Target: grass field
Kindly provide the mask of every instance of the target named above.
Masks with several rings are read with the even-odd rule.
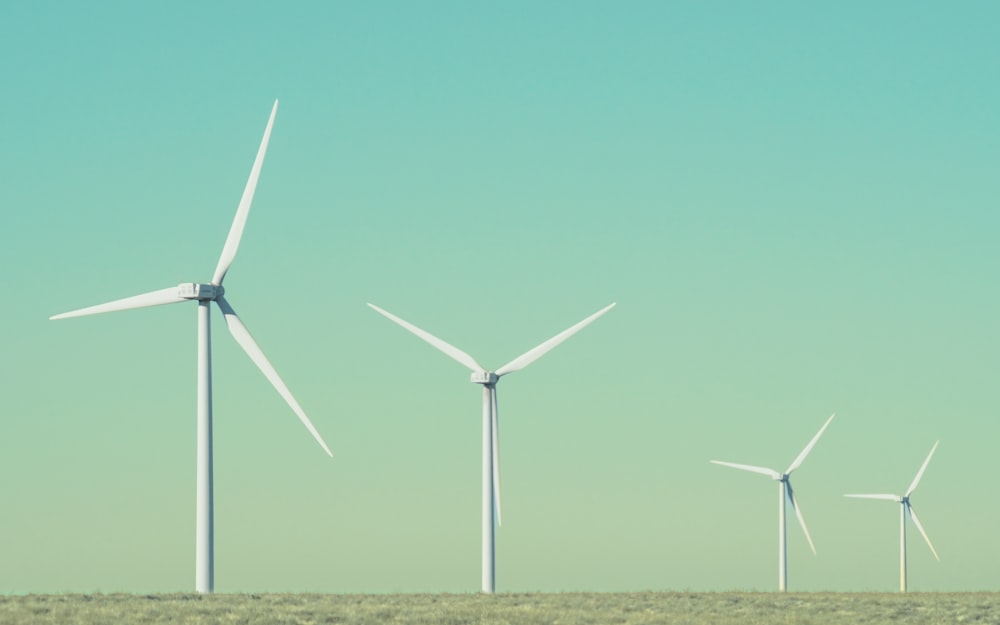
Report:
[[[445,625],[474,624],[517,624],[538,625],[611,624],[748,625],[752,624],[805,625],[894,623],[903,625],[972,623],[1000,625],[1000,593],[915,593],[906,595],[869,593],[640,593],[590,593],[500,594],[492,596],[472,594],[356,595],[314,594],[221,594],[206,596],[191,594],[141,595],[120,594],[0,596],[0,622],[5,625],[136,624],[177,623],[194,625],[213,623],[251,625],[362,624],[403,623]]]

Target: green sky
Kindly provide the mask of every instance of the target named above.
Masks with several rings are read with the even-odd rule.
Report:
[[[0,592],[191,590],[194,582],[195,306],[170,306],[52,323],[52,314],[183,282],[210,280],[274,98],[282,102],[243,243],[226,283],[227,295],[332,448],[329,460],[215,318],[216,590],[366,592],[479,590],[480,394],[463,368],[365,307],[373,301],[496,367],[614,300],[617,308],[500,387],[504,523],[497,536],[498,591],[773,589],[776,585],[776,488],[766,478],[708,464],[714,458],[784,469],[831,413],[838,415],[798,473],[794,485],[819,554],[813,557],[797,526],[789,526],[790,588],[798,590],[892,590],[897,587],[898,512],[890,503],[844,499],[843,493],[904,491],[935,439],[942,442],[913,501],[942,561],[910,535],[910,587],[915,590],[996,590],[1000,584],[996,449],[1000,296],[996,287],[1000,144],[1000,9],[996,3],[606,2],[293,2],[262,8],[243,2],[7,2],[0,5],[0,285],[6,302],[0,311]]]

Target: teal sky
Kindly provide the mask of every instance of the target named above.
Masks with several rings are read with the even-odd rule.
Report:
[[[242,246],[226,281],[227,295],[336,454],[328,458],[230,337],[214,312],[217,591],[477,591],[480,583],[480,394],[463,368],[365,307],[372,301],[497,367],[614,300],[616,309],[499,387],[504,523],[497,536],[498,591],[771,589],[776,587],[776,487],[765,478],[708,464],[714,458],[784,469],[832,411],[838,415],[793,481],[819,555],[812,556],[797,525],[788,526],[791,590],[894,590],[898,582],[898,509],[888,503],[844,499],[843,493],[904,491],[935,440],[942,441],[912,501],[942,560],[910,532],[910,587],[915,590],[996,590],[1000,584],[996,444],[1000,440],[998,259],[1000,142],[1000,8],[993,2],[846,2],[820,8],[800,2],[366,3],[294,2],[262,9],[240,2],[7,2],[0,6],[0,284],[6,302],[0,311],[0,592],[191,591],[194,582],[195,306],[171,306],[55,322],[49,315],[183,282],[210,280],[274,99],[281,105]]]

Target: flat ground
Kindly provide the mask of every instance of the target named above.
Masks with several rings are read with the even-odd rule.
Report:
[[[219,594],[207,596],[192,594],[139,595],[121,594],[0,596],[0,622],[5,625],[140,624],[178,623],[188,625],[215,623],[249,625],[371,624],[396,623],[439,625],[482,624],[572,625],[579,624],[773,625],[944,624],[968,623],[1000,625],[1000,593],[914,593],[905,595],[874,593],[683,593],[643,592],[639,593],[590,593],[500,594],[493,596],[472,594],[354,595],[320,594]]]

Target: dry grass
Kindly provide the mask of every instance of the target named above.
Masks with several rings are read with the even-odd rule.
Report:
[[[286,625],[341,624],[347,625],[404,624],[451,625],[480,624],[569,625],[647,625],[658,624],[685,625],[850,625],[869,624],[930,625],[963,623],[1000,625],[1000,593],[917,593],[905,595],[869,593],[642,593],[581,593],[476,595],[472,594],[365,595],[284,594],[222,594],[205,596],[193,594],[146,595],[115,594],[103,595],[33,595],[0,597],[0,624],[13,625],[129,624],[134,625],[172,623],[195,625],[214,623],[240,625],[274,624]]]

